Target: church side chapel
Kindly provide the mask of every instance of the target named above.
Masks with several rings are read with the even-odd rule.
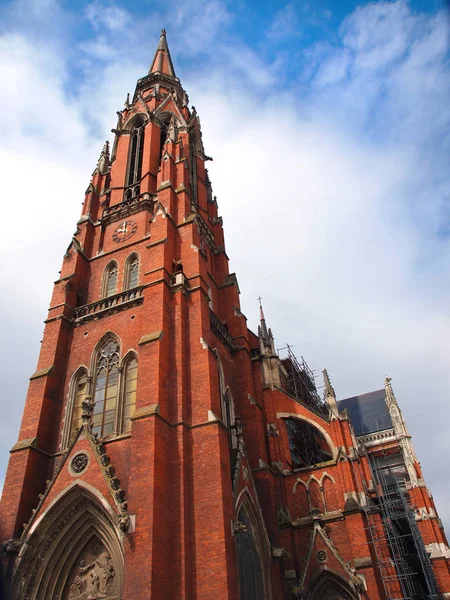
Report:
[[[118,114],[112,147],[106,142],[87,189],[81,215],[53,291],[37,369],[31,377],[19,435],[11,453],[0,509],[1,586],[4,598],[11,600],[177,599],[282,600],[406,600],[450,598],[450,550],[431,494],[426,485],[390,380],[377,392],[338,401],[328,373],[324,370],[324,397],[317,392],[314,376],[305,361],[296,357],[289,346],[278,354],[261,305],[259,331],[251,332],[240,308],[237,275],[229,273],[222,222],[207,170],[199,118],[174,71],[164,29],[148,74],[137,81],[135,92]]]

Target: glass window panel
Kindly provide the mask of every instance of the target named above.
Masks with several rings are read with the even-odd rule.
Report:
[[[118,372],[115,366],[111,369],[108,379],[108,385],[116,384],[118,380]]]
[[[114,424],[113,422],[111,423],[105,423],[103,428],[102,437],[105,437],[111,435],[114,431]]]
[[[92,415],[92,424],[95,426],[101,424],[102,418],[102,414]]]
[[[105,410],[114,410],[116,406],[116,396],[113,396],[115,397],[106,400],[105,405]]]
[[[125,394],[124,401],[123,424],[123,431],[128,432],[131,428],[131,424],[130,417],[135,413],[137,380],[137,359],[131,359],[126,368]]]
[[[134,258],[132,262],[130,263],[128,273],[128,287],[131,288],[136,287],[138,284],[138,269],[139,263],[137,258]]]
[[[111,267],[110,266],[106,275],[107,279],[106,286],[106,295],[108,296],[112,295],[116,292],[117,276],[117,268],[114,264]]]
[[[93,426],[92,429],[93,434],[96,435],[94,434],[100,435],[101,429],[101,427],[99,426]]]
[[[127,381],[126,386],[126,392],[128,393],[133,392],[136,390],[137,386],[137,380],[133,380],[131,381]]]
[[[95,415],[100,414],[103,412],[104,402],[102,401],[95,403],[93,409],[93,414]]]
[[[113,397],[117,396],[117,385],[109,385],[106,390],[105,397],[109,399]]]
[[[114,422],[114,420],[115,410],[108,410],[110,411],[105,411],[104,416],[104,423]]]
[[[133,415],[135,411],[135,404],[130,404],[132,405],[127,405],[124,410],[124,413],[126,417],[129,417]]]

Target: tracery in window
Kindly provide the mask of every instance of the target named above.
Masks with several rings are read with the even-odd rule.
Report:
[[[86,397],[88,388],[88,382],[87,375],[85,371],[81,371],[76,378],[73,387],[73,405],[72,420],[71,429],[73,434],[82,424],[82,419],[83,409],[82,404]]]
[[[102,296],[107,297],[115,294],[117,286],[117,273],[118,271],[116,262],[111,262],[106,268],[104,273],[102,287]]]
[[[117,408],[118,388],[119,373],[118,369],[119,361],[119,343],[115,340],[109,339],[100,350],[96,366],[94,404],[92,418],[92,429],[94,434],[96,433],[101,437],[105,437],[114,433],[116,412]]]
[[[128,361],[125,368],[125,379],[123,405],[123,425],[122,430],[124,433],[130,431],[131,427],[131,418],[135,412],[136,402],[137,378],[137,359],[134,357]]]
[[[329,445],[320,431],[315,427],[304,420],[292,418],[288,418],[286,421],[292,465],[292,468],[300,468],[314,465],[318,463],[324,462],[332,459],[332,454]]]
[[[125,268],[124,289],[130,289],[135,287],[138,285],[139,277],[139,258],[136,254],[132,254],[127,260]]]

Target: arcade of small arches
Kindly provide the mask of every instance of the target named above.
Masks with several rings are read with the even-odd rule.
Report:
[[[121,360],[120,353],[120,341],[114,334],[107,334],[99,343],[92,356],[90,369],[82,366],[74,373],[69,388],[69,396],[66,411],[66,419],[62,439],[62,448],[67,447],[69,441],[81,425],[87,404],[92,408],[91,423],[93,433],[102,438],[128,433],[131,428],[131,418],[134,413],[136,405],[137,375],[138,363],[136,353],[130,350]]]

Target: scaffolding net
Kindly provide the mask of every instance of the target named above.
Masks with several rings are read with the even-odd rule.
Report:
[[[369,456],[373,477],[373,491],[366,490],[368,501],[365,509],[370,536],[386,595],[388,600],[442,600],[433,569],[415,518],[415,512],[406,485],[407,474],[400,449],[394,448],[390,450],[385,450],[380,454]]]
[[[278,351],[282,364],[285,370],[285,374],[282,374],[282,387],[300,403],[304,405],[323,418],[328,418],[328,410],[327,406],[317,391],[313,372],[309,367],[302,356],[299,362],[291,348],[287,343],[286,347],[279,350]]]

